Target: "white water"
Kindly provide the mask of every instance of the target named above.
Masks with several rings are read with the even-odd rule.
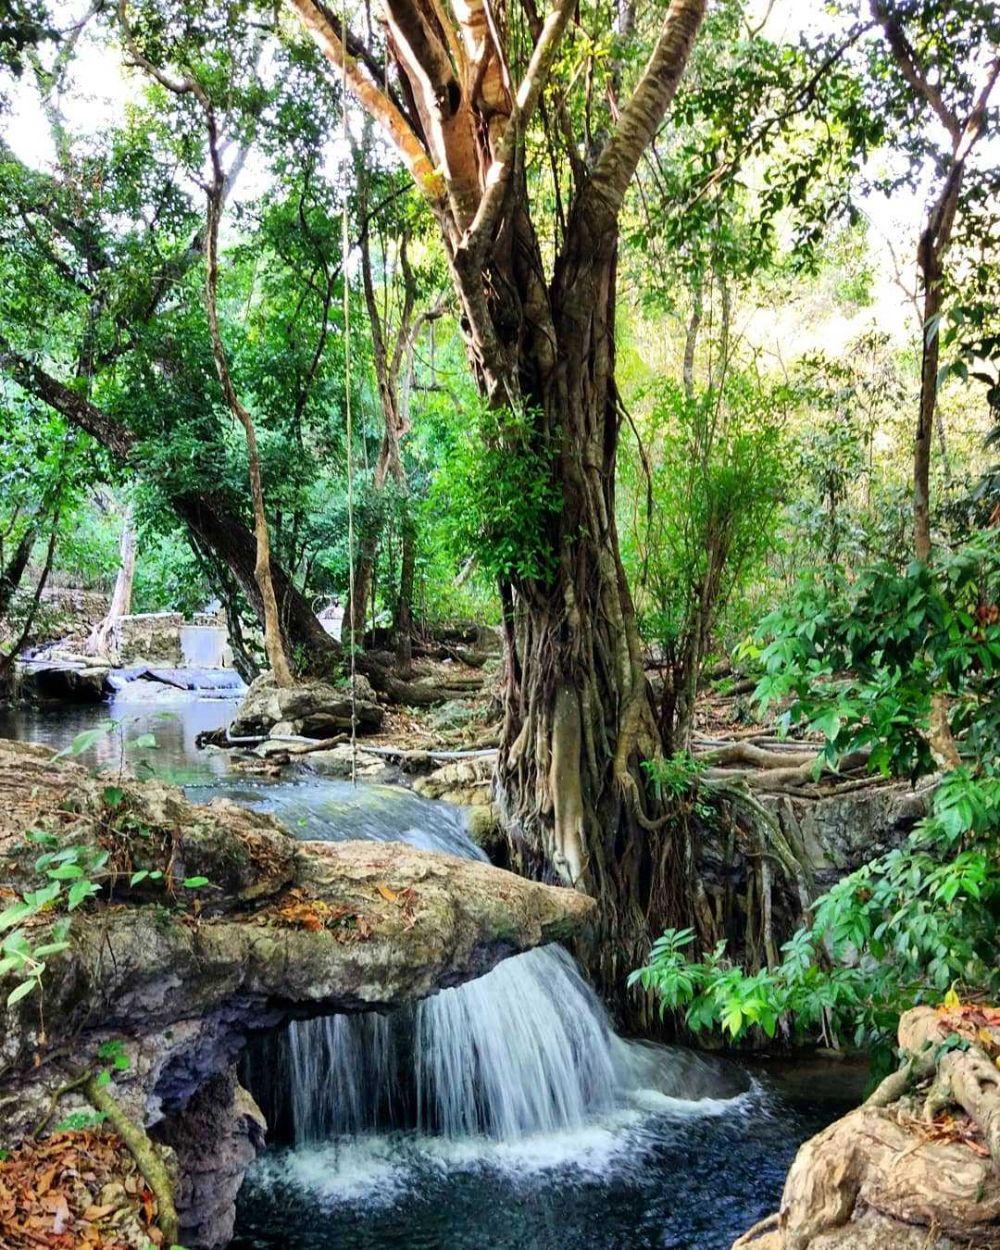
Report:
[[[205,669],[218,669],[226,667],[226,629],[216,626],[182,625],[179,631],[183,667]]]
[[[508,1143],[585,1128],[625,1110],[682,1110],[696,1103],[705,1114],[728,1105],[741,1087],[695,1056],[663,1047],[627,1042],[615,1036],[603,1006],[564,948],[550,945],[503,961],[490,973],[461,987],[445,990],[410,1009],[386,1015],[337,1016],[292,1024],[289,1031],[290,1105],[295,1144],[314,1146],[332,1139],[407,1126],[455,1143],[472,1138]],[[423,804],[393,803],[385,791],[364,820],[336,821],[339,836],[396,837],[428,849],[485,858],[462,830],[458,811]],[[312,809],[312,821],[294,820],[315,837],[326,813]],[[299,796],[275,804],[286,820],[303,804]]]

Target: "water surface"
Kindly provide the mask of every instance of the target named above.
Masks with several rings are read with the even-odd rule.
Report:
[[[394,1017],[338,1018],[295,1025],[244,1060],[244,1076],[268,1111],[274,1143],[252,1169],[240,1200],[235,1250],[636,1250],[723,1250],[754,1221],[775,1208],[788,1165],[799,1143],[848,1108],[859,1092],[859,1079],[842,1067],[768,1065],[751,1071],[689,1053],[622,1041],[613,1035],[594,996],[562,952],[550,949],[507,960],[491,975]],[[0,710],[0,734],[66,747],[84,730],[111,720],[112,726],[79,758],[105,768],[144,766],[184,786],[195,802],[221,795],[276,814],[297,837],[397,839],[454,854],[475,854],[458,811],[394,787],[353,786],[298,771],[277,782],[233,774],[228,753],[196,750],[195,736],[231,720],[236,699],[169,692],[136,701],[125,689],[109,707]],[[137,744],[152,732],[156,748]]]

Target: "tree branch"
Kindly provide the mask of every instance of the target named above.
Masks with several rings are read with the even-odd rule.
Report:
[[[28,358],[13,349],[4,337],[0,336],[0,366],[23,389],[41,399],[77,427],[92,435],[95,439],[124,461],[128,460],[135,448],[137,439],[128,430],[111,419],[82,395],[59,381]]]
[[[474,217],[459,247],[471,263],[480,260],[491,235],[502,205],[517,143],[533,113],[549,75],[554,57],[570,17],[575,7],[575,0],[559,0],[556,6],[547,16],[536,41],[534,50],[524,77],[517,91],[512,112],[485,179],[485,190]]]
[[[904,78],[917,94],[932,108],[956,146],[960,143],[962,127],[954,112],[946,105],[939,89],[929,81],[917,56],[905,33],[899,20],[890,10],[884,0],[870,0],[870,6],[873,17],[883,29],[894,58]]]
[[[622,111],[615,129],[598,158],[589,184],[583,195],[600,198],[605,212],[616,218],[626,191],[644,152],[653,140],[675,94],[706,10],[706,0],[672,0],[655,48],[637,85]]]
[[[399,109],[365,72],[358,60],[349,53],[329,17],[313,0],[287,0],[311,35],[325,57],[341,70],[364,108],[381,126],[401,155],[417,186],[435,209],[440,209],[446,198],[446,189],[442,174],[434,168],[426,150],[410,124]]]

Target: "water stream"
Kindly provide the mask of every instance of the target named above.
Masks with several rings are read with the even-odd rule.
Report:
[[[774,1204],[796,1144],[838,1114],[856,1090],[840,1074],[798,1083],[791,1073],[752,1076],[738,1066],[687,1051],[620,1039],[569,954],[554,945],[509,959],[478,981],[440,993],[407,1011],[298,1022],[248,1049],[242,1074],[269,1118],[273,1142],[244,1186],[235,1250],[314,1250],[476,1247],[603,1250],[652,1246],[686,1250],[719,1250]],[[196,802],[222,795],[275,814],[299,837],[394,839],[455,855],[482,856],[466,835],[461,812],[394,787],[353,787],[305,773],[277,782],[231,776],[226,754],[196,751],[195,733],[225,723],[233,712],[233,697],[178,696],[152,704],[130,702],[126,688],[108,712],[86,708],[0,713],[0,734],[67,745],[80,730],[109,715],[117,727],[91,750],[91,758],[109,767],[134,758],[139,735],[153,731],[158,748],[145,753],[157,772],[183,785]]]

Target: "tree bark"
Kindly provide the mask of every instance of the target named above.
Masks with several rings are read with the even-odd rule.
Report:
[[[120,544],[119,566],[108,611],[103,619],[94,629],[87,643],[87,650],[116,664],[120,662],[121,650],[121,641],[118,635],[121,618],[129,614],[131,607],[136,561],[136,535],[133,522],[133,509],[131,503],[126,507]]]
[[[9,611],[13,598],[19,587],[28,565],[38,532],[36,524],[32,521],[27,525],[10,558],[6,565],[0,572],[0,622],[4,619]]]

